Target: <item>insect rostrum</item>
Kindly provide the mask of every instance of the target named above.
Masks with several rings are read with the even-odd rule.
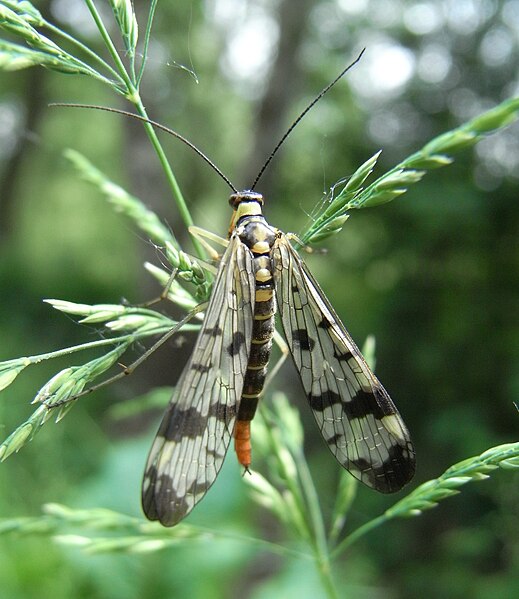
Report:
[[[175,525],[185,517],[202,498],[216,479],[232,437],[239,461],[247,469],[250,464],[250,425],[262,390],[271,349],[275,314],[279,313],[282,326],[290,351],[321,434],[339,463],[364,484],[383,493],[397,492],[414,476],[415,455],[408,431],[391,399],[371,370],[317,283],[285,234],[269,225],[262,214],[263,196],[253,191],[235,192],[230,199],[233,212],[228,246],[220,262],[203,324],[190,359],[181,376],[163,419],[149,455],[143,482],[142,503],[146,516],[167,526]]]

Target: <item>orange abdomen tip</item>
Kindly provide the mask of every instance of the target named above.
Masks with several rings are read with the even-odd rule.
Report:
[[[235,427],[234,435],[235,443],[235,449],[239,463],[248,471],[251,462],[250,421],[237,421]]]

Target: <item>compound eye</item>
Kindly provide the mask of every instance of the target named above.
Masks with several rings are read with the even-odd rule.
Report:
[[[243,193],[238,192],[231,195],[229,199],[229,203],[231,207],[235,210],[241,203],[247,199]]]

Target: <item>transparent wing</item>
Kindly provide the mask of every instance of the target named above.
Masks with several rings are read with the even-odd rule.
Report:
[[[150,451],[143,481],[142,496],[143,511],[150,520],[159,520],[164,526],[172,526],[185,517],[205,494],[213,483],[222,465],[233,431],[249,355],[252,332],[255,282],[252,255],[235,235],[224,253],[219,267],[203,324],[190,359],[179,380]]]
[[[309,402],[321,432],[330,449],[340,464],[363,483],[381,492],[388,493],[398,491],[412,478],[415,468],[414,450],[407,429],[389,396],[371,370],[317,283],[284,234],[279,236],[272,253],[277,303],[287,341]]]

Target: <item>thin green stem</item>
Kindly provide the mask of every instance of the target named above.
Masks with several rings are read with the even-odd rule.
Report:
[[[350,473],[342,472],[337,495],[336,504],[333,511],[333,518],[328,536],[328,546],[330,549],[336,546],[340,535],[342,531],[354,500],[356,496],[357,480],[348,474]]]
[[[385,523],[391,518],[385,513],[371,520],[358,528],[352,533],[347,536],[331,553],[331,558],[334,559],[337,557],[352,545],[360,538],[372,530]]]
[[[331,571],[330,562],[328,558],[324,559],[318,559],[317,564],[318,570],[323,587],[326,592],[327,596],[331,599],[338,599],[337,591],[333,582]]]
[[[137,88],[139,88],[143,76],[147,58],[150,37],[153,23],[157,0],[152,0],[150,6],[148,18],[144,40],[142,56],[141,64],[137,78],[136,83]]]
[[[131,100],[131,98],[136,91],[123,63],[112,41],[92,0],[85,0],[92,16],[110,54],[115,63],[120,76],[127,88],[125,95]]]
[[[310,515],[311,523],[314,533],[313,538],[315,541],[315,555],[317,565],[321,579],[329,597],[333,598],[337,596],[332,577],[329,552],[324,522],[320,508],[319,498],[305,458],[302,452],[298,452],[297,460],[299,477]]]
[[[104,346],[111,345],[153,336],[165,334],[171,330],[171,326],[165,325],[148,330],[124,335],[113,338],[109,338],[81,344],[49,352],[8,361],[3,364],[25,361],[27,365],[40,363],[43,361],[68,355],[72,353]],[[199,325],[185,325],[184,330],[199,330]]]
[[[130,72],[132,81],[134,85],[137,89],[136,71],[135,66],[135,56],[133,53],[130,58]]]
[[[297,505],[298,514],[306,515],[306,507],[303,496],[301,494],[301,489],[297,483],[295,478],[285,476],[285,483],[289,489]],[[301,525],[299,528],[303,538],[309,543],[312,548],[315,557],[317,553],[316,545],[313,541],[312,532],[306,517],[301,517],[300,520]]]
[[[0,534],[8,532],[16,532],[20,534],[34,534],[35,530],[42,534],[57,534],[63,526],[69,528],[76,525],[79,529],[86,528],[88,532],[94,529],[98,532],[109,531],[113,533],[128,533],[133,535],[137,543],[144,540],[175,540],[179,538],[179,533],[184,542],[202,540],[207,541],[208,536],[218,539],[223,539],[254,546],[267,550],[276,555],[298,559],[311,560],[312,558],[309,554],[265,540],[207,527],[185,524],[173,529],[169,528],[159,527],[155,524],[117,512],[94,509],[75,509],[55,504],[48,504],[43,507],[44,513],[41,517],[10,518],[0,519]]]
[[[306,515],[307,511],[304,499],[298,477],[293,476],[291,472],[287,472],[282,458],[276,450],[277,444],[276,435],[275,431],[278,430],[266,409],[263,413],[265,421],[265,429],[268,440],[268,444],[270,448],[275,454],[281,471],[281,475],[284,483],[287,487],[296,504],[294,508],[297,514]],[[311,545],[312,543],[312,534],[306,517],[297,518],[296,526],[302,538]]]
[[[286,506],[290,511],[290,515],[282,519],[286,522],[291,520],[301,539],[307,543],[312,553],[312,560],[320,578],[327,597],[334,599],[338,597],[332,578],[330,560],[325,528],[319,505],[319,499],[303,452],[298,443],[288,443],[288,452],[281,450],[281,440],[290,437],[290,426],[282,418],[276,423],[276,416],[265,408],[262,412],[267,438],[267,446],[277,458],[279,473],[285,487],[283,494],[286,498]]]
[[[259,548],[264,548],[278,555],[294,557],[300,559],[311,560],[312,556],[307,553],[286,547],[273,542],[251,536],[232,533],[194,525],[189,525],[190,528],[204,534],[211,534],[218,538],[226,539],[234,541],[246,543],[250,545],[254,545]],[[167,529],[165,532],[165,536],[167,536]]]
[[[104,68],[110,72],[110,74],[121,83],[125,83],[116,70],[112,68],[112,67],[90,48],[71,35],[55,26],[51,22],[44,21],[44,26],[52,32],[66,40],[77,47],[96,62],[100,64]]]
[[[194,222],[191,216],[179,185],[168,161],[165,153],[161,145],[153,126],[148,123],[142,123],[154,148],[165,173],[169,185],[174,197],[178,209],[185,226],[188,228],[192,226]],[[145,118],[149,118],[140,98],[137,94],[133,102],[139,114]],[[206,254],[201,243],[197,239],[192,237],[192,242],[198,257],[205,258]]]
[[[136,108],[139,114],[145,118],[149,118],[141,99],[138,90],[134,85],[124,66],[92,0],[85,0],[109,51],[126,85],[127,89],[126,97]],[[144,127],[158,157],[164,171],[181,217],[186,227],[190,227],[194,224],[181,190],[154,129],[150,124],[144,122]],[[202,245],[196,239],[192,239],[193,245],[198,256],[203,259],[206,255]]]
[[[327,550],[326,533],[321,511],[319,505],[319,499],[306,461],[303,455],[298,455],[297,461],[298,467],[298,475],[301,481],[301,486],[307,503],[315,539],[317,541],[316,545],[320,554],[328,554]]]

